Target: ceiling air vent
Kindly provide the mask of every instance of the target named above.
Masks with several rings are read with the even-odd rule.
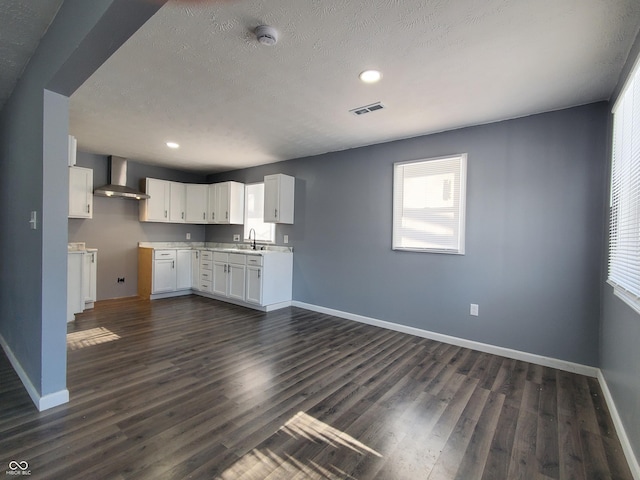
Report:
[[[349,110],[349,112],[357,116],[359,116],[378,110],[384,109],[385,107],[381,102],[377,102],[372,104],[364,106]]]

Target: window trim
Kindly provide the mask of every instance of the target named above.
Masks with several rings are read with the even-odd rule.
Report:
[[[613,216],[614,194],[614,173],[616,129],[616,116],[619,109],[623,102],[628,91],[636,82],[640,82],[640,55],[635,61],[631,70],[622,87],[611,111],[613,118],[611,134],[611,166],[609,184],[610,193],[609,196],[609,218],[608,241],[607,268],[607,278],[606,283],[612,287],[614,295],[624,302],[637,313],[640,314],[640,297],[611,278],[612,230],[614,220]],[[640,188],[640,181],[635,186]],[[640,111],[636,114],[640,118]],[[640,273],[638,268],[636,273]],[[640,124],[637,129],[640,130]],[[633,106],[633,101],[632,104],[629,108]]]
[[[245,196],[244,200],[245,204],[245,209],[243,217],[244,224],[243,225],[243,241],[245,242],[254,241],[247,238],[249,232],[247,228],[248,222],[248,187],[252,186],[261,185],[263,186],[263,192],[264,190],[264,181],[262,182],[257,182],[249,183],[245,184]],[[276,236],[276,228],[275,224],[262,221],[266,224],[270,225],[270,229],[272,234],[270,239],[255,239],[256,243],[267,244],[275,244]],[[263,212],[263,219],[264,221],[264,210]],[[263,206],[264,208],[264,201]]]
[[[392,217],[392,250],[397,251],[406,251],[424,253],[451,254],[452,255],[465,255],[466,221],[467,156],[468,157],[467,153],[457,154],[406,161],[396,162],[393,165]],[[399,224],[398,213],[399,208],[396,204],[397,197],[396,193],[397,177],[399,171],[398,167],[409,165],[448,160],[460,159],[459,169],[453,173],[460,176],[459,185],[460,190],[459,193],[458,220],[458,237],[457,248],[422,248],[401,246],[397,245],[396,234],[396,228]]]

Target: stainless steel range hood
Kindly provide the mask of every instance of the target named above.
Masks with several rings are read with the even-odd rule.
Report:
[[[151,198],[147,194],[126,186],[127,172],[127,161],[125,158],[114,156],[109,156],[110,168],[110,179],[111,183],[102,187],[96,188],[93,195],[118,198],[129,198],[138,200]]]

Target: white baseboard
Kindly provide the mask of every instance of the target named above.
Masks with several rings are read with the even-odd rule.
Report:
[[[38,410],[41,411],[69,402],[69,393],[67,388],[54,393],[41,396],[22,367],[20,363],[5,340],[0,334],[0,345],[4,351],[18,376],[22,382],[28,394]]]
[[[609,408],[613,422],[625,456],[630,469],[633,476],[634,480],[640,480],[640,465],[636,457],[627,434],[623,423],[617,409],[615,402],[609,389],[604,375],[599,368],[597,377],[607,404]]]
[[[297,301],[293,301],[292,305],[298,307],[354,321],[434,340],[458,346],[519,360],[591,377],[598,377],[599,368],[575,363],[563,360],[479,342],[429,331],[355,314]]]

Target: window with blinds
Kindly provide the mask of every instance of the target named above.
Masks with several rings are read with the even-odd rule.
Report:
[[[435,253],[464,254],[465,244],[465,203],[467,154],[395,163],[394,168],[393,203],[393,249]]]
[[[610,231],[608,281],[614,288],[615,293],[640,313],[640,76],[637,64],[613,109],[614,120],[613,133],[610,211]]]

